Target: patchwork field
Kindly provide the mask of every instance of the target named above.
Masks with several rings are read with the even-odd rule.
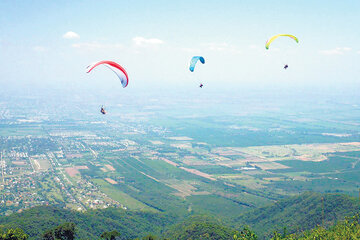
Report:
[[[357,118],[341,114],[333,116],[308,112],[306,116],[300,116],[296,113],[283,114],[268,111],[262,106],[257,114],[243,113],[229,115],[217,115],[205,114],[201,117],[179,111],[170,112],[174,115],[144,113],[140,118],[136,113],[120,114],[103,122],[98,119],[37,122],[15,122],[20,126],[4,128],[0,131],[2,179],[4,183],[2,193],[7,193],[13,189],[18,189],[16,193],[7,194],[5,200],[24,203],[22,208],[49,203],[61,204],[80,211],[95,208],[117,207],[158,212],[171,212],[181,215],[192,213],[210,213],[230,218],[250,209],[263,206],[280,199],[306,191],[333,192],[341,192],[356,196],[360,187],[360,125],[353,124]],[[233,111],[234,107],[221,105],[221,109]],[[199,108],[199,112],[208,110]]]

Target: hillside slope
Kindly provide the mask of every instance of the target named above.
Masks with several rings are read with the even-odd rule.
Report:
[[[169,215],[164,214],[136,211],[127,211],[120,209],[112,208],[97,210],[93,210],[83,213],[55,207],[51,206],[43,206],[30,209],[23,212],[6,217],[0,217],[0,226],[7,228],[15,228],[17,227],[24,230],[30,237],[30,239],[35,239],[47,230],[57,226],[62,223],[67,222],[74,222],[77,227],[77,236],[81,239],[97,239],[105,231],[117,230],[127,239],[143,236],[149,233],[159,234],[165,227],[174,223],[175,218]]]
[[[166,239],[174,239],[181,240],[196,239],[201,240],[210,239],[214,240],[227,239],[231,239],[235,232],[235,229],[231,229],[230,227],[226,226],[220,221],[216,219],[203,215],[199,216],[194,216],[190,217],[178,224],[172,227],[164,234]]]
[[[225,221],[234,227],[227,226],[220,220],[206,216],[191,216],[185,220],[173,214],[167,213],[156,213],[137,211],[127,211],[120,209],[112,208],[82,212],[72,211],[52,206],[37,207],[6,217],[0,217],[0,228],[20,228],[33,239],[37,239],[44,232],[65,222],[72,222],[76,224],[77,238],[82,239],[97,239],[105,231],[117,230],[125,240],[145,236],[150,233],[172,239],[207,239],[210,235],[211,239],[228,239],[235,231],[243,229],[244,225],[248,225],[261,239],[264,237],[269,238],[275,230],[282,232],[285,226],[288,233],[301,232],[315,227],[323,222],[326,227],[332,225],[348,216],[353,216],[360,212],[360,204],[358,199],[339,194],[321,194],[309,192],[280,201],[272,205],[253,210],[239,216],[231,222]]]
[[[248,225],[252,229],[260,235],[269,236],[274,230],[283,231],[284,227],[286,227],[288,232],[296,232],[311,229],[324,223],[325,226],[329,226],[335,224],[337,221],[342,220],[347,216],[352,216],[360,211],[360,204],[359,199],[340,194],[324,194],[309,192],[297,196],[291,197],[287,199],[279,201],[272,205],[256,209],[243,214],[235,219],[236,226]]]

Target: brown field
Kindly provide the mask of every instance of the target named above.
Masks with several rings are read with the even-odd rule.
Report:
[[[301,181],[305,181],[309,179],[309,178],[302,176],[295,176],[291,179]]]
[[[165,158],[159,158],[162,160],[176,167],[178,166],[178,164],[169,160]]]
[[[260,163],[256,163],[252,164],[264,170],[277,169],[285,169],[290,167],[283,165],[279,163],[273,162],[262,162]]]
[[[216,148],[212,150],[212,152],[218,154],[222,156],[243,156],[243,153],[236,151],[235,151],[230,148]]]
[[[195,169],[191,169],[183,167],[180,167],[180,169],[184,170],[190,173],[203,177],[211,180],[215,181],[217,180],[210,175],[206,173],[204,173],[200,171]]]
[[[172,140],[183,141],[187,141],[194,140],[192,138],[184,136],[180,137],[168,137],[168,139]]]
[[[189,149],[192,148],[191,144],[189,143],[179,143],[175,144],[170,144],[170,146],[177,148]]]
[[[152,144],[157,145],[163,145],[164,143],[160,141],[150,141]]]
[[[65,154],[66,158],[72,159],[73,158],[80,158],[84,155],[80,154]]]
[[[138,132],[123,132],[124,135],[133,135],[140,134]]]
[[[90,169],[88,167],[83,165],[84,166],[75,166],[74,168],[78,170],[81,169],[81,170],[86,169]]]
[[[231,159],[223,156],[213,156],[211,157],[215,160],[214,161],[218,162],[222,162],[233,161]]]
[[[71,177],[75,177],[77,175],[81,173],[77,170],[78,169],[71,167],[67,167],[69,168],[65,168],[66,173]]]
[[[182,181],[174,180],[168,180],[167,182],[166,180],[166,185],[178,191],[174,194],[174,195],[182,197],[186,197],[192,195],[197,189],[197,188],[188,183]]]
[[[327,157],[323,155],[317,156],[315,159],[314,156],[307,154],[303,154],[305,155],[297,156],[293,157],[298,160],[305,161],[323,161],[327,159]]]
[[[12,161],[12,164],[17,165],[25,165],[28,164],[24,161]]]
[[[182,162],[187,165],[191,166],[202,165],[213,165],[207,161],[204,161],[199,159],[194,156],[185,156],[183,161]]]
[[[105,167],[111,171],[115,171],[116,169],[112,166],[108,164],[105,164]]]
[[[190,166],[201,166],[210,165],[214,165],[206,161],[198,160],[183,160],[183,163]]]
[[[262,162],[268,161],[268,160],[264,158],[254,157],[248,157],[244,159],[241,159],[231,160],[220,162],[216,162],[216,165],[221,165],[229,167],[238,167],[245,166],[247,162],[253,163]]]
[[[226,180],[236,184],[242,185],[248,187],[252,189],[262,189],[267,182],[268,181],[260,180],[248,175],[244,175],[236,174],[238,175],[233,174],[229,174],[229,175],[220,176],[219,178],[226,179]]]
[[[264,178],[264,180],[269,181],[280,181],[284,179],[280,177],[270,177],[268,178]]]
[[[156,178],[149,175],[143,172],[139,171],[140,173],[149,178],[157,182],[162,182],[160,180],[156,179]]]
[[[310,144],[303,144],[281,145],[264,146],[246,147],[229,147],[215,148],[212,152],[218,154],[222,156],[236,155],[244,157],[244,159],[240,159],[229,162],[226,162],[226,164],[231,165],[235,165],[242,164],[246,162],[266,162],[297,159],[304,161],[323,161],[327,159],[325,154],[337,152],[341,152],[360,151],[360,142],[350,142],[348,143],[332,143]]]
[[[349,145],[352,146],[360,146],[360,142],[351,142],[347,143],[340,143],[340,145],[349,146]]]
[[[105,178],[105,180],[111,184],[116,184],[118,183],[114,180],[110,178]]]

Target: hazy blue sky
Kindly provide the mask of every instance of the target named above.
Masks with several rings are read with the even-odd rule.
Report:
[[[143,86],[156,88],[166,86],[180,88],[197,87],[197,82],[187,70],[191,56],[201,54],[206,58],[206,64],[199,69],[198,77],[203,79],[208,89],[228,88],[240,90],[243,86],[262,87],[299,87],[310,88],[322,86],[331,89],[343,85],[351,89],[359,89],[360,81],[360,49],[359,45],[360,1],[356,0],[321,0],[315,1],[309,0],[259,1],[255,0],[195,1],[147,1],[98,1],[25,1],[1,0],[0,5],[0,82],[8,87],[15,86],[26,87],[49,83],[53,87],[106,86],[116,87],[120,86],[110,71],[106,69],[99,69],[91,74],[85,74],[86,65],[95,61],[105,59],[117,61],[126,68],[130,76],[130,83],[128,87],[135,90]],[[288,39],[279,41],[267,52],[263,46],[268,37],[279,33],[290,33],[296,35],[301,42],[297,44]],[[289,61],[290,67],[287,71],[282,70],[282,63]]]

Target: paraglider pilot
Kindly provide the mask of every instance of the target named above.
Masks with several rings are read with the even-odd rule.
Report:
[[[100,111],[104,116],[106,113],[106,112],[103,106],[102,106]]]
[[[286,70],[288,67],[287,63],[286,65],[285,63],[284,69]]]
[[[203,84],[201,82],[199,87],[202,88],[203,86]]]

